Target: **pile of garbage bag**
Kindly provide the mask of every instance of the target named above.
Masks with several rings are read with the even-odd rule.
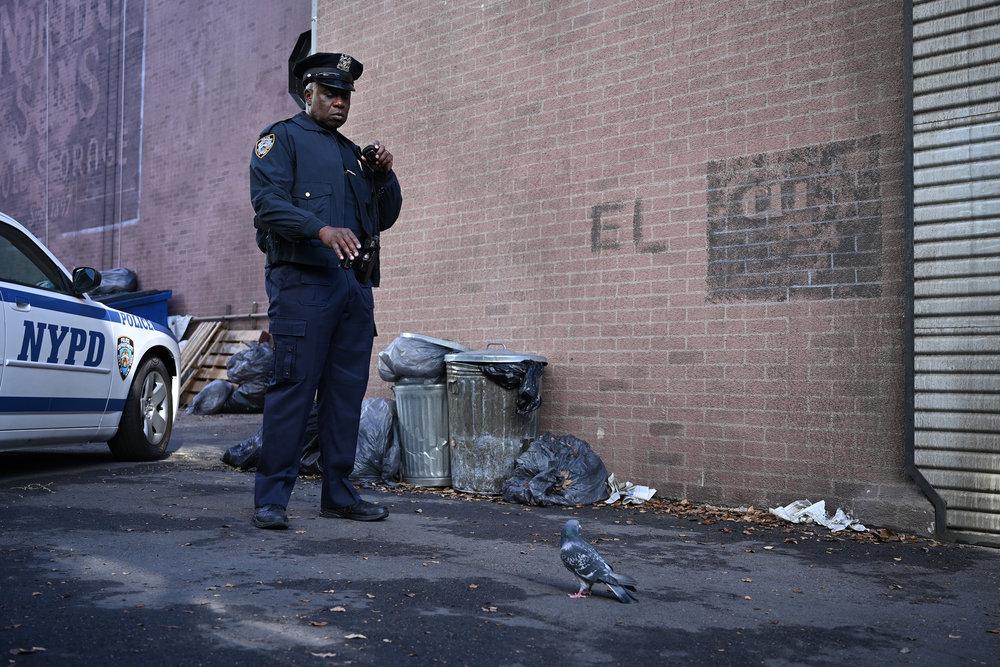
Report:
[[[603,461],[592,449],[588,443],[572,435],[555,436],[551,433],[545,433],[531,443],[527,450],[517,458],[513,475],[503,483],[502,493],[504,500],[539,506],[558,505],[566,506],[588,504],[605,500],[609,494],[606,482],[608,474]]]
[[[89,292],[90,296],[95,299],[113,294],[122,293],[129,293],[138,291],[138,283],[137,274],[132,270],[125,268],[114,268],[101,271],[101,282],[99,286]]]
[[[413,381],[438,382],[444,377],[446,370],[445,355],[466,349],[464,346],[446,341],[416,334],[402,334],[395,339],[382,351],[378,353],[377,368],[379,377],[386,382]],[[440,344],[431,341],[440,340]]]
[[[254,342],[247,344],[247,348],[236,353],[229,359],[227,366],[227,380],[217,379],[207,384],[195,397],[187,409],[187,413],[203,415],[222,413],[258,413],[263,411],[264,397],[273,376],[273,348],[269,342]]]
[[[396,437],[394,401],[382,398],[364,399],[361,413],[355,462],[350,478],[361,485],[393,485],[400,477],[400,448]],[[307,422],[299,471],[299,475],[320,475],[322,471],[319,431],[318,404],[314,404]],[[244,471],[255,470],[259,462],[262,437],[262,426],[253,435],[228,449],[222,456],[222,462]]]

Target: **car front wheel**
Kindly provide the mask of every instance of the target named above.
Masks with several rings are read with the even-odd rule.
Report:
[[[171,376],[162,360],[154,357],[146,360],[139,368],[128,393],[117,433],[108,443],[112,453],[118,460],[143,461],[157,460],[164,457],[172,430],[173,412],[171,385]]]

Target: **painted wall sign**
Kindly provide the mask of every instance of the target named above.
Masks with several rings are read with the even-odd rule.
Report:
[[[0,196],[5,210],[48,241],[54,236],[92,232],[135,221],[138,215],[141,146],[145,2],[54,0],[45,1],[7,0],[0,4],[0,117],[4,117],[4,160],[0,161]]]
[[[770,153],[708,162],[707,168],[708,297],[710,301],[817,299],[873,297],[881,294],[882,262],[882,217],[880,195],[879,136],[874,136]]]

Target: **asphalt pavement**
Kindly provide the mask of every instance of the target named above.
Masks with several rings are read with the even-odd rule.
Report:
[[[217,460],[224,449],[257,429],[260,416],[180,417],[168,459],[157,463],[117,464],[102,446],[0,452],[0,658],[11,664],[219,665],[428,664],[466,665],[689,664],[997,664],[1000,651],[1000,550],[923,541],[857,542],[812,529],[697,520],[636,507],[534,508],[476,498],[399,490],[365,492],[391,509],[387,522],[363,523],[318,517],[319,481],[299,479],[290,507],[290,531],[260,531],[250,526],[252,474],[232,471]],[[560,528],[569,516],[580,519],[584,533],[617,569],[638,579],[640,604],[623,605],[599,589],[590,599],[569,599],[577,584],[558,558]]]

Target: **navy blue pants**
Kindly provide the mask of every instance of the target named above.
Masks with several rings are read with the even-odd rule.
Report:
[[[265,396],[262,447],[255,482],[255,506],[273,505],[287,506],[298,472],[307,420],[315,397],[318,401],[320,459],[323,472],[321,507],[340,507],[354,504],[361,497],[348,479],[354,465],[362,401],[367,387],[374,331],[372,286],[359,283],[351,270],[338,267],[326,268],[281,264],[266,269],[266,288],[270,303],[268,312],[274,348],[275,377]]]

